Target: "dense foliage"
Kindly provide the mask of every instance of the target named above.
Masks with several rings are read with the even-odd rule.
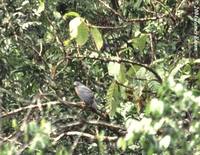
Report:
[[[70,154],[160,154],[196,154],[200,154],[200,71],[199,32],[200,20],[198,16],[198,1],[170,0],[72,0],[41,0],[37,1],[23,0],[2,0],[0,7],[0,131],[0,155],[15,154],[55,154],[59,155]],[[99,110],[95,111],[88,107],[79,99],[74,90],[73,81],[80,81],[93,90]]]

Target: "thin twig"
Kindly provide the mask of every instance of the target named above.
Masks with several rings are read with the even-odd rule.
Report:
[[[75,149],[78,144],[79,141],[82,135],[83,134],[78,135],[78,136],[74,142],[71,148],[70,154],[74,155],[73,154]],[[87,126],[88,125],[84,125],[81,129],[81,133],[85,133],[84,132],[86,128]]]
[[[31,104],[33,105],[30,105],[16,109],[12,111],[5,113],[3,113],[0,117],[1,118],[7,117],[13,115],[20,113],[20,112],[32,109],[39,109],[40,108],[39,105]],[[53,102],[49,102],[41,104],[42,107],[45,107],[51,105],[55,105],[62,104],[58,101],[51,101]],[[29,103],[31,103],[30,101]]]
[[[90,121],[85,120],[84,122],[92,125],[102,126],[113,129],[120,130],[127,130],[125,128],[118,125],[113,124],[101,121],[93,120],[88,120]]]
[[[117,11],[112,8],[102,0],[98,0],[100,3],[104,5],[107,9],[111,10],[114,14],[118,16],[124,21],[125,20],[123,16],[118,13]]]
[[[89,59],[97,60],[107,62],[111,62],[124,63],[128,63],[134,65],[140,66],[143,67],[152,73],[153,73],[159,83],[162,83],[162,79],[159,75],[158,73],[148,66],[147,66],[144,64],[139,63],[126,59],[118,58],[117,60],[116,58],[114,59],[110,57],[105,58],[107,57],[102,58],[104,57],[95,57],[80,55],[76,56],[66,56],[66,59],[72,59],[76,58]]]
[[[150,43],[151,53],[151,61],[152,63],[155,59],[156,61],[155,48],[155,37],[153,33],[150,33],[149,35],[150,39]]]
[[[10,91],[0,87],[0,92],[2,92],[7,94],[16,99],[16,101],[17,101],[29,104],[33,102],[29,100],[27,100],[25,99],[16,94],[15,95],[12,91],[11,93]]]
[[[118,16],[125,22],[132,22],[130,23],[135,22],[133,23],[138,22],[140,22],[151,21],[163,18],[169,15],[167,14],[157,15],[154,17],[139,18],[135,19],[126,19],[120,14],[115,10],[112,8],[107,4],[103,1],[102,0],[98,0],[100,3],[104,5],[107,9],[111,10],[114,14]]]
[[[139,19],[129,19],[125,21],[127,22],[139,22],[152,21],[160,19],[165,17],[169,15],[168,14],[164,14],[162,15],[158,15],[154,17],[138,18]]]
[[[54,139],[54,145],[57,144],[58,141],[62,138],[66,136],[78,136],[87,138],[91,140],[96,141],[98,140],[98,137],[94,135],[87,133],[85,133],[77,131],[68,131],[70,132],[66,132],[61,134],[55,138]],[[104,136],[103,135],[102,140],[107,142],[107,141],[109,142],[114,141],[118,141],[116,140],[120,137],[114,136]]]

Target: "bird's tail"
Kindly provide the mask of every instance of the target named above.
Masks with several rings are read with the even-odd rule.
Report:
[[[100,110],[98,110],[97,104],[95,100],[94,100],[92,105],[92,109],[99,115],[107,121],[110,122],[110,118],[108,114],[109,113],[104,112]]]
[[[92,108],[96,110],[98,109],[97,106],[97,104],[95,100],[94,100],[92,104]]]

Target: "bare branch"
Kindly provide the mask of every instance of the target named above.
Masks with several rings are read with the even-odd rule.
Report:
[[[59,126],[59,130],[62,131],[68,128],[74,128],[72,127],[82,126],[83,124],[87,124],[96,126],[100,126],[108,129],[109,130],[113,131],[116,134],[122,136],[126,134],[127,133],[126,128],[116,124],[112,124],[107,122],[96,120],[88,120],[82,119],[79,121],[74,122],[61,126]]]
[[[84,120],[85,123],[93,125],[102,126],[112,129],[126,131],[126,129],[125,128],[118,125],[113,124],[101,121],[93,120],[88,120],[90,121]]]
[[[113,13],[121,18],[124,22],[128,22],[132,23],[135,22],[133,23],[138,22],[140,22],[151,21],[163,18],[169,15],[170,14],[165,14],[159,15],[155,14],[157,15],[153,17],[140,18],[134,19],[125,19],[125,17],[124,17],[115,10],[112,8],[102,0],[97,0],[102,4],[108,9],[113,12]]]
[[[31,109],[39,109],[40,108],[39,105],[34,105],[36,104],[32,105],[31,105],[19,108],[9,112],[5,113],[3,113],[0,117],[1,118],[7,117],[13,115],[17,114],[17,113]],[[51,101],[53,102],[49,102],[41,104],[42,107],[45,107],[49,105],[50,106],[51,105],[55,105],[62,104],[60,102],[56,101]]]
[[[124,63],[128,63],[134,65],[140,66],[143,67],[152,73],[153,73],[159,83],[162,83],[162,80],[158,73],[148,66],[147,66],[144,64],[139,63],[131,61],[131,60],[119,58],[118,59],[114,59],[110,57],[104,58],[106,57],[102,58],[104,57],[95,57],[80,55],[76,56],[66,56],[66,59],[72,59],[76,58],[89,59],[97,60],[107,62],[113,62]]]
[[[57,144],[58,141],[62,138],[66,136],[78,136],[87,138],[91,140],[96,141],[99,139],[98,136],[87,133],[85,133],[77,131],[68,131],[70,132],[66,132],[61,134],[55,138],[54,139],[53,145],[54,143],[54,145]],[[109,142],[113,141],[113,142],[117,141],[119,137],[115,136],[104,136],[100,138],[103,140],[101,141]]]
[[[44,103],[40,105],[36,104],[32,104],[24,107],[19,108],[9,112],[5,113],[2,114],[0,118],[2,118],[17,114],[17,113],[31,109],[39,109],[41,107],[45,107],[53,105],[61,105],[61,104],[69,106],[73,106],[81,108],[85,107],[83,105],[75,102],[61,101],[63,102],[57,101],[49,101],[51,102]]]

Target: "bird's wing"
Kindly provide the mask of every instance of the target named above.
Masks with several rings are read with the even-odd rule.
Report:
[[[80,86],[79,85],[78,90],[81,94],[89,95],[90,97],[94,96],[92,91],[87,87],[85,86]]]
[[[76,89],[76,91],[78,95],[81,99],[82,100],[85,102],[87,103],[85,104],[92,104],[94,101],[94,94],[93,93],[88,87],[84,86],[78,86]]]

